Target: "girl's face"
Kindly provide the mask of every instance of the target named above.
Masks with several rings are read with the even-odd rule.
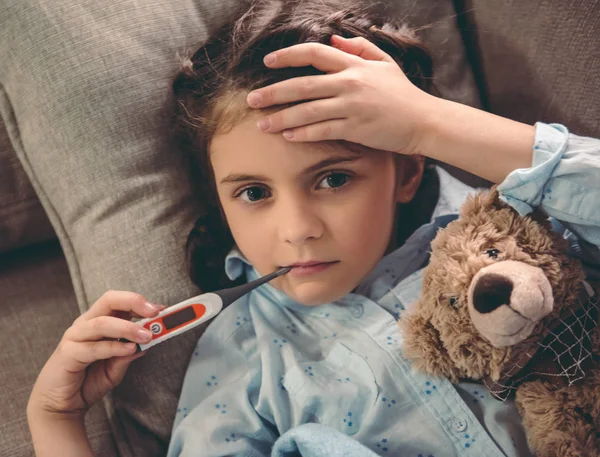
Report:
[[[414,196],[422,175],[423,163],[421,158],[398,157],[395,161],[393,153],[372,151],[356,152],[332,143],[290,143],[277,134],[262,133],[256,126],[256,117],[252,114],[228,132],[214,137],[209,149],[219,199],[235,242],[240,250],[262,276],[284,266],[295,266],[289,273],[274,280],[271,284],[304,305],[315,305],[335,301],[354,289],[384,255],[389,244],[394,223],[396,202],[407,202]]]

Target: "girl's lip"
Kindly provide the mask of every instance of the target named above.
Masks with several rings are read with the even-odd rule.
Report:
[[[310,261],[308,262],[304,262],[296,263],[288,265],[288,266],[293,268],[296,267],[308,267],[321,264],[334,263],[334,262],[314,261]]]
[[[331,262],[309,262],[298,264],[293,264],[288,266],[293,267],[288,274],[292,276],[308,276],[314,274],[319,273],[327,269],[331,266],[339,262],[340,261],[333,261]]]

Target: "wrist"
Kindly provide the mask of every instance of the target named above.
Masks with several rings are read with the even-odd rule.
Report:
[[[45,402],[38,399],[33,395],[29,399],[26,410],[27,419],[29,423],[33,422],[38,423],[65,422],[79,422],[83,423],[87,410],[71,411],[68,412],[60,411],[50,408]]]
[[[79,414],[51,412],[35,406],[27,407],[27,416],[28,424],[32,439],[35,455],[39,457],[49,457],[59,455],[66,457],[93,457],[93,453],[89,442],[86,435],[86,430],[83,415]]]
[[[413,149],[414,153],[426,157],[439,160],[443,160],[441,156],[443,149],[444,139],[447,129],[445,125],[448,121],[447,116],[452,115],[451,111],[453,108],[448,100],[443,99],[427,93],[426,96],[421,104],[422,114],[417,126],[416,144]]]
[[[446,156],[447,149],[443,146],[454,140],[451,135],[453,128],[452,124],[460,115],[458,111],[462,108],[468,108],[469,107],[432,95],[428,94],[430,98],[426,110],[426,114],[423,119],[418,147],[418,153],[423,156],[442,161],[447,163]]]
[[[495,183],[500,183],[515,169],[531,167],[532,162],[535,127],[490,113],[470,106],[439,98],[423,126],[424,133],[419,148],[420,154],[456,167]]]

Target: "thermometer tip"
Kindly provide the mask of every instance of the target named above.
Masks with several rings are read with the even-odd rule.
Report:
[[[278,276],[288,273],[292,268],[291,266],[286,266],[288,267],[284,267],[276,271],[277,275]]]

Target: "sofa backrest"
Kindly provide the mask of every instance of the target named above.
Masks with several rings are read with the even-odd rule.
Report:
[[[532,124],[537,121],[562,123],[577,135],[600,137],[600,0],[455,0],[463,12],[459,21],[479,88],[483,107],[491,112],[523,122]]]

